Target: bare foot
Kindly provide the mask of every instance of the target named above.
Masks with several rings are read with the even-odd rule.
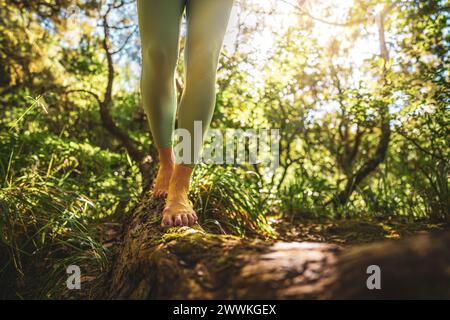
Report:
[[[163,212],[162,225],[163,227],[184,226],[192,226],[198,221],[197,215],[193,209],[188,198],[189,186],[190,179],[192,172],[192,168],[176,165],[170,183],[166,207]]]
[[[173,173],[174,167],[174,159],[173,152],[172,148],[165,148],[159,150],[160,165],[153,189],[153,193],[156,198],[163,198],[167,197],[169,186],[170,181]]]
[[[163,198],[167,197],[169,186],[170,181],[173,171],[173,166],[163,166],[161,165],[158,171],[158,172],[153,189],[153,193],[156,198]]]

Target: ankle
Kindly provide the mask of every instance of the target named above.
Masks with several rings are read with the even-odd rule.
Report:
[[[160,159],[160,169],[165,170],[173,170],[173,169],[175,165],[175,164],[169,161],[161,161]]]
[[[174,167],[175,163],[175,158],[173,152],[173,150],[170,146],[169,148],[165,148],[161,149],[158,150],[158,155],[160,166],[163,169],[171,169]]]
[[[176,164],[174,168],[174,170],[173,179],[180,183],[187,185],[189,185],[192,174],[192,169],[186,166],[182,165]]]
[[[175,165],[173,173],[171,179],[170,184],[169,193],[178,194],[185,193],[186,195],[189,191],[190,181],[192,173],[192,169],[188,167],[180,165]]]

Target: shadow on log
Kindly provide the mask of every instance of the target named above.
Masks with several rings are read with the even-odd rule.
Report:
[[[351,299],[370,298],[450,298],[448,286],[450,275],[450,235],[434,236],[426,235],[400,241],[391,241],[344,250],[334,244],[306,243],[292,243],[244,239],[226,235],[215,235],[207,233],[199,227],[163,230],[160,226],[160,219],[163,203],[148,196],[144,197],[124,227],[122,243],[108,277],[109,290],[103,297],[111,299],[334,299],[347,298]],[[368,290],[366,284],[368,276],[366,268],[373,264],[381,266],[382,290]]]

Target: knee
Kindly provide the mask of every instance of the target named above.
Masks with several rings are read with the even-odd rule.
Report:
[[[169,75],[175,71],[178,57],[178,53],[177,48],[169,49],[156,46],[150,46],[142,48],[143,63],[145,67],[151,69],[152,73],[156,74],[159,76]]]
[[[220,50],[212,47],[208,48],[202,47],[190,51],[189,54],[187,69],[187,73],[188,77],[194,78],[198,80],[214,78],[217,71]]]

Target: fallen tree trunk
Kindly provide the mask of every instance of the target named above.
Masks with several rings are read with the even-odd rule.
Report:
[[[411,241],[391,242],[351,249],[343,254],[341,248],[332,244],[306,243],[292,243],[243,239],[232,236],[208,234],[199,227],[163,230],[160,226],[160,219],[163,203],[147,195],[135,209],[124,229],[122,244],[111,270],[107,277],[110,285],[104,298],[115,299],[280,299],[373,298],[413,296],[416,291],[419,296],[430,294],[434,297],[449,298],[448,288],[435,284],[449,279],[450,255],[448,251],[450,240],[448,234],[436,242],[428,236],[423,236]],[[381,265],[383,289],[377,292],[366,289],[367,276],[366,269],[371,264]],[[414,291],[414,283],[419,286]]]
[[[358,247],[350,249],[339,256],[335,268],[335,278],[325,294],[324,298],[345,299],[450,299],[450,233],[445,233],[419,235],[398,241],[387,241]],[[379,266],[381,290],[367,290],[367,280],[370,275],[367,271],[368,266]]]
[[[124,231],[123,242],[110,275],[112,279],[108,297],[115,299],[248,299],[313,298],[322,291],[328,276],[328,271],[339,248],[330,244],[296,243],[282,243],[271,241],[247,240],[232,236],[208,234],[199,228],[181,228],[165,231],[160,226],[160,220],[163,203],[147,195],[135,210]]]

